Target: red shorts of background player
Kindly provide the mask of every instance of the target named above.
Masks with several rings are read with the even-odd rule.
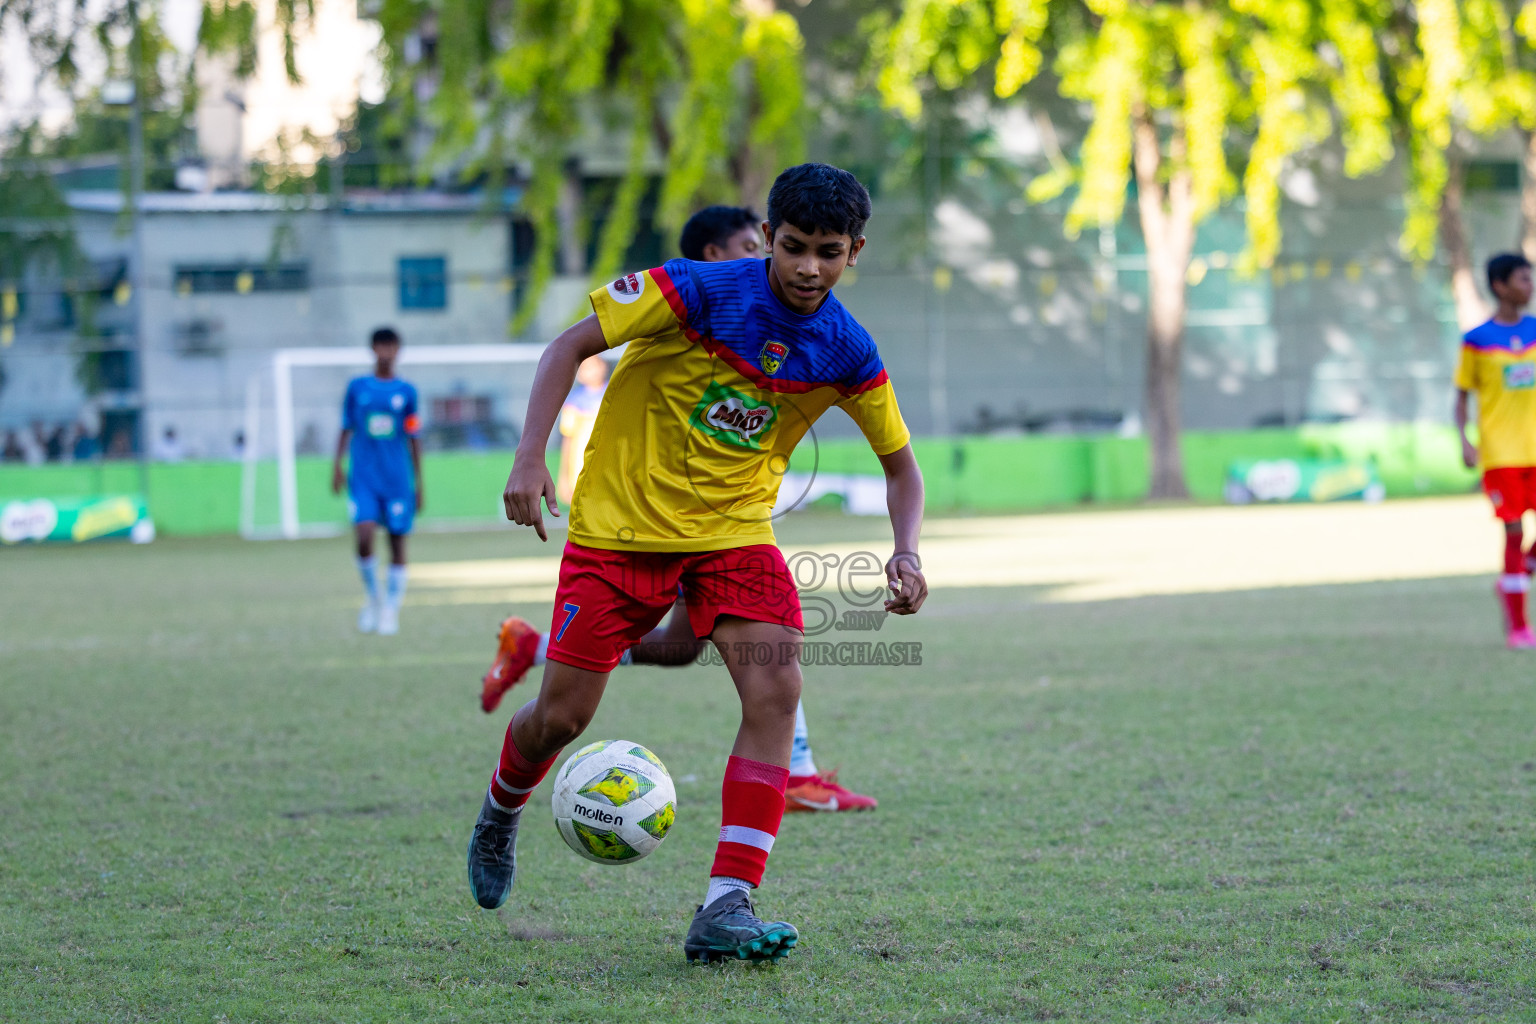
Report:
[[[1486,470],[1483,475],[1483,486],[1494,507],[1496,515],[1503,522],[1518,522],[1526,510],[1536,509],[1536,467],[1503,467]]]
[[[612,671],[625,651],[658,625],[676,601],[681,587],[695,637],[705,637],[713,631],[716,618],[722,615],[782,624],[803,633],[800,603],[794,581],[778,548],[768,543],[714,551],[685,553],[620,551],[590,548],[567,542],[564,549],[547,652],[548,659],[597,672]]]

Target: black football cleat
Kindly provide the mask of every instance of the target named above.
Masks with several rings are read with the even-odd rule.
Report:
[[[793,925],[783,922],[764,922],[757,917],[751,900],[745,890],[733,890],[706,907],[698,907],[683,946],[688,962],[708,963],[719,960],[774,961],[784,958],[798,942],[798,932]]]
[[[487,795],[474,828],[468,848],[468,875],[471,890],[477,903],[484,909],[496,909],[505,902],[513,885],[515,870],[515,845],[521,810],[510,814],[494,806]]]

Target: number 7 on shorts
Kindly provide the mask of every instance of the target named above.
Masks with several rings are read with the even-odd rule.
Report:
[[[567,602],[562,605],[565,612],[565,617],[555,634],[555,642],[560,642],[576,615],[580,610],[580,606],[576,604]]]

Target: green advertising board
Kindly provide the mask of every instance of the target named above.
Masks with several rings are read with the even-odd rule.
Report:
[[[1278,458],[1257,460],[1238,460],[1229,467],[1225,490],[1226,501],[1235,504],[1258,502],[1327,502],[1349,500],[1379,501],[1385,496],[1385,490],[1373,464],[1368,462],[1311,459]]]
[[[137,495],[98,495],[89,497],[16,499],[0,502],[0,544],[16,544],[30,542],[82,542],[101,539],[116,538],[144,543],[154,539],[155,529],[143,498]]]

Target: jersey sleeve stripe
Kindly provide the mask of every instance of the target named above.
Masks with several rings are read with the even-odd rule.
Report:
[[[1536,344],[1536,340],[1520,339],[1520,347],[1514,347],[1500,340],[1482,341],[1468,337],[1464,341],[1464,347],[1480,352],[1508,352],[1516,354],[1523,353]]]
[[[859,394],[873,390],[887,383],[889,379],[887,372],[882,368],[877,375],[851,388],[840,389],[844,395]]]
[[[667,272],[663,268],[657,267],[648,272],[657,285],[661,293],[684,330],[693,340],[697,340],[697,334],[688,326],[689,312]]]

